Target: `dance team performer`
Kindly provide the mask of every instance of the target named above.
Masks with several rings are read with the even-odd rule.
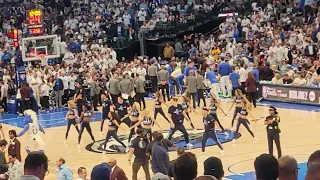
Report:
[[[186,96],[182,96],[182,104],[181,102],[182,107],[188,118],[187,119],[187,120],[190,124],[193,129],[195,129],[190,117],[189,112],[194,111],[195,111],[190,104],[190,99]]]
[[[137,123],[129,129],[131,129],[132,130],[140,125],[141,125],[141,126],[143,130],[143,131],[147,136],[149,140],[149,143],[152,139],[152,135],[151,137],[152,131],[152,125],[155,123],[160,129],[161,130],[162,130],[161,126],[158,124],[156,120],[152,117],[148,111],[144,110],[145,111],[142,111],[143,118],[140,119],[138,123]]]
[[[155,97],[154,112],[154,119],[156,120],[157,115],[159,112],[162,116],[162,117],[166,119],[166,121],[170,123],[170,122],[166,116],[163,110],[162,105],[163,104],[167,105],[164,101],[164,99],[161,93],[160,92],[156,92],[154,95]]]
[[[169,115],[170,113],[169,119],[171,126],[171,130],[168,139],[171,140],[173,136],[176,131],[180,131],[183,135],[188,147],[192,147],[193,146],[190,142],[189,139],[189,135],[183,123],[184,123],[184,119],[186,119],[190,122],[191,121],[182,107],[182,105],[180,104],[178,104],[178,99],[176,98],[172,98],[171,101],[171,105],[168,110]]]
[[[110,139],[112,137],[126,149],[127,148],[125,144],[120,140],[117,133],[119,127],[120,128],[123,130],[125,130],[120,125],[120,120],[118,116],[114,111],[110,111],[108,114],[108,119],[110,120],[107,120],[108,124],[108,129],[105,141],[104,140],[103,150],[103,154],[106,154],[106,151],[107,143]]]
[[[235,104],[235,108],[232,120],[231,126],[233,129],[234,121],[236,117],[241,111],[244,106],[244,102],[246,101],[246,103],[249,102],[245,96],[246,95],[243,95],[241,90],[240,89],[236,89],[235,92],[235,97],[234,95],[232,106],[230,108],[230,112],[233,107]],[[250,122],[249,123],[250,125]]]
[[[235,143],[235,137],[237,134],[239,130],[240,125],[242,124],[244,126],[254,139],[256,141],[258,140],[254,135],[252,131],[249,126],[248,120],[248,116],[251,116],[253,119],[254,122],[256,120],[253,116],[251,112],[251,104],[248,104],[247,101],[243,101],[243,105],[244,105],[241,109],[236,118],[237,120],[236,132],[235,130],[234,135],[233,143]]]
[[[83,132],[85,128],[87,128],[86,129],[95,145],[98,146],[92,133],[92,130],[90,125],[91,117],[94,116],[95,120],[99,120],[98,119],[93,110],[91,106],[87,104],[86,104],[82,106],[82,111],[83,111],[80,116],[78,123],[80,123],[80,130],[78,138],[78,148],[80,148],[80,145]]]
[[[215,123],[219,123],[218,124],[221,130],[221,133],[225,134],[226,136],[230,136],[229,135],[221,124],[221,123],[217,115],[217,110],[219,109],[223,112],[226,117],[227,115],[221,107],[220,102],[221,101],[218,101],[213,95],[210,100],[210,104],[208,110],[209,110],[209,114],[214,118]]]
[[[130,122],[129,127],[132,127],[139,122],[140,110],[139,112],[140,106],[137,102],[134,102],[131,108],[129,108],[128,113],[127,115],[122,118],[124,119],[128,119],[129,117]],[[133,128],[129,128],[131,129],[129,134],[128,143],[129,144],[130,144],[132,136],[135,134],[135,129]],[[136,127],[141,128],[140,124]]]
[[[66,134],[65,137],[65,142],[63,143],[67,144],[67,140],[69,132],[71,125],[73,125],[77,131],[79,135],[79,133],[80,131],[78,126],[76,122],[76,119],[80,119],[79,118],[76,108],[74,101],[70,100],[69,102],[68,100],[68,110],[66,114],[65,119],[68,121]]]
[[[108,95],[104,92],[106,91],[101,91],[101,96],[102,112],[102,120],[100,128],[100,135],[104,134],[103,133],[103,129],[104,121],[106,120],[110,120],[108,119],[109,117],[110,108],[113,104],[111,100],[110,100]]]
[[[217,118],[213,117],[209,112],[209,109],[205,107],[203,107],[202,110],[203,121],[205,129],[202,139],[202,154],[200,155],[203,155],[205,151],[206,143],[209,138],[213,139],[217,144],[221,150],[221,153],[225,153],[224,152],[223,148],[220,142],[217,137],[215,130],[215,122]]]

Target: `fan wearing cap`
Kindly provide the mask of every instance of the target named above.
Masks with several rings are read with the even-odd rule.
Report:
[[[202,110],[203,121],[205,128],[205,132],[203,133],[202,142],[202,155],[203,155],[205,151],[205,147],[206,143],[209,138],[213,139],[217,144],[221,150],[221,153],[224,153],[223,148],[217,137],[215,130],[215,118],[209,114],[209,109],[205,107],[203,107]]]
[[[278,153],[278,157],[279,159],[282,155],[280,141],[280,132],[281,132],[279,128],[280,118],[279,116],[276,108],[272,106],[270,106],[269,109],[269,113],[270,115],[266,117],[264,124],[267,125],[266,128],[267,132],[268,144],[269,154],[273,155],[273,141],[275,142],[277,149]]]
[[[111,172],[111,168],[109,164],[107,163],[102,163],[98,165],[97,165],[92,169],[91,176],[91,180],[109,180],[110,178]]]

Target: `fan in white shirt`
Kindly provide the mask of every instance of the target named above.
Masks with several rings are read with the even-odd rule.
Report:
[[[145,22],[146,21],[146,17],[147,15],[145,10],[143,9],[145,8],[141,8],[141,9],[138,13],[138,18],[140,22]]]

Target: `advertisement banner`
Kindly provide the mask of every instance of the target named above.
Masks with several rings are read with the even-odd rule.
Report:
[[[262,95],[263,99],[267,100],[271,100],[287,102],[301,103],[302,104],[320,105],[320,88],[304,87],[286,86],[282,85],[266,84],[261,84],[262,86]]]

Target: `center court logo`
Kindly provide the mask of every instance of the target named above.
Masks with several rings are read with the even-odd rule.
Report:
[[[192,149],[201,148],[201,143],[204,130],[187,130],[189,134],[190,143],[193,144],[193,145]],[[112,154],[123,153],[125,152],[125,148],[120,144],[112,138],[107,143],[107,145],[106,150],[107,154]],[[85,148],[86,150],[97,153],[102,153],[103,149],[104,141],[106,139],[103,139],[96,142],[100,145],[96,146],[92,143],[88,144]],[[176,147],[182,147],[186,146],[186,143],[182,133],[181,133],[177,131],[174,135],[172,139],[172,142],[178,146]],[[219,140],[222,144],[225,143],[229,142],[233,139],[234,135],[232,131],[226,130],[229,134],[229,136],[227,136],[216,131]],[[124,144],[128,144],[128,136],[123,135],[118,137],[120,138],[120,139]],[[208,139],[206,146],[213,146],[217,144],[211,139]],[[169,133],[169,131],[164,131],[162,132],[164,136],[164,137],[168,137]],[[237,139],[242,136],[239,132],[238,135],[234,138]]]

